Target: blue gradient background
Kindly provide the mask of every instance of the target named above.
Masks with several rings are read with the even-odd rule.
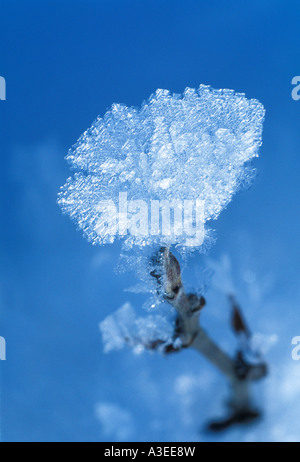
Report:
[[[148,425],[149,421],[161,422],[160,412],[176,417],[176,402],[161,402],[159,389],[168,387],[174,371],[186,373],[193,368],[210,369],[205,361],[188,352],[171,360],[147,355],[136,358],[128,351],[103,355],[98,323],[128,299],[138,308],[144,297],[124,294],[123,289],[134,283],[130,274],[115,275],[120,246],[96,248],[85,241],[67,217],[62,216],[56,201],[56,192],[70,174],[64,158],[68,149],[88,126],[114,102],[137,105],[159,87],[181,93],[186,86],[197,87],[201,82],[217,88],[231,88],[263,102],[267,112],[260,160],[255,161],[260,173],[251,189],[237,195],[215,225],[219,240],[210,255],[217,257],[226,251],[232,260],[255,269],[256,273],[269,275],[274,282],[269,298],[271,307],[261,306],[252,311],[245,301],[252,327],[268,334],[277,333],[279,340],[269,359],[274,369],[279,364],[292,368],[290,338],[300,334],[299,275],[299,235],[300,103],[291,99],[291,79],[300,73],[300,1],[282,0],[210,0],[80,0],[0,0],[0,72],[7,80],[7,102],[0,102],[1,132],[1,225],[0,333],[7,341],[7,362],[1,362],[2,436],[3,441],[90,441],[113,440],[118,437],[103,428],[95,416],[96,402],[110,402],[124,407],[134,414],[135,423],[128,440],[189,439],[188,431],[180,432],[181,422],[177,421],[177,433],[163,425]],[[222,399],[204,390],[200,397],[196,432],[207,416],[211,416],[213,403]],[[222,322],[207,313],[203,320],[218,337],[222,335]],[[143,390],[153,380],[156,387],[145,394]],[[263,423],[263,431],[275,422],[270,418]],[[203,265],[203,257],[197,256],[192,264]],[[225,438],[239,439],[239,433],[233,433]],[[211,440],[211,436],[200,434],[200,440]]]

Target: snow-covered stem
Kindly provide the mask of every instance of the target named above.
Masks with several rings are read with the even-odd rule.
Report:
[[[199,318],[200,312],[206,303],[203,297],[199,297],[194,294],[187,294],[182,283],[180,266],[177,260],[167,247],[161,250],[161,262],[164,270],[161,280],[163,287],[165,299],[175,308],[178,314],[176,337],[181,339],[182,348],[191,347],[198,351],[222,373],[227,377],[231,386],[232,394],[230,405],[234,415],[242,420],[254,416],[250,393],[250,382],[260,379],[267,375],[267,369],[266,364],[250,365],[245,362],[241,354],[235,359],[232,358],[219,347],[207,334],[200,325]],[[237,316],[237,308],[235,304],[235,315]],[[242,325],[242,319],[240,319],[240,325]]]

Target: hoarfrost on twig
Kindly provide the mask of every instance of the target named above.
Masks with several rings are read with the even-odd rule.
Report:
[[[133,347],[136,353],[142,352],[145,348],[152,349],[153,344],[159,339],[161,345],[171,343],[174,331],[174,327],[170,321],[164,316],[157,314],[149,315],[145,317],[137,317],[131,305],[127,302],[117,311],[108,317],[100,324],[100,328],[105,346],[105,351],[120,350],[126,345]]]

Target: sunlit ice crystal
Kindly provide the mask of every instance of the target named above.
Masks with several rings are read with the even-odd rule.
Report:
[[[63,211],[69,215],[92,243],[97,244],[111,243],[120,238],[124,240],[127,247],[153,245],[183,244],[188,240],[181,225],[177,226],[182,204],[182,223],[184,228],[184,201],[200,201],[203,205],[203,223],[216,219],[238,190],[254,176],[250,161],[257,156],[261,145],[263,124],[265,112],[262,104],[254,99],[247,99],[245,95],[231,90],[215,90],[202,84],[198,89],[187,88],[183,94],[172,94],[166,90],[157,90],[139,109],[115,103],[103,117],[96,119],[91,128],[86,131],[70,151],[67,158],[74,172],[73,177],[69,178],[61,190],[58,201]],[[158,229],[154,234],[151,201],[162,201],[179,204],[178,215],[172,208],[170,230]],[[120,203],[120,197],[129,201],[125,210]],[[197,221],[197,214],[193,210],[193,219]],[[195,247],[203,243],[196,240]],[[160,216],[159,223],[164,220]]]

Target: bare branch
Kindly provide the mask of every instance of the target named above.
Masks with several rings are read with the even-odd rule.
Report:
[[[199,352],[221,372],[227,377],[231,386],[232,394],[230,405],[232,412],[231,416],[223,422],[210,426],[214,431],[235,423],[243,423],[256,417],[260,414],[253,409],[250,394],[250,382],[264,378],[267,373],[267,367],[264,363],[253,365],[247,363],[241,350],[237,354],[236,358],[232,358],[219,347],[215,343],[200,326],[199,316],[206,303],[204,298],[194,294],[186,294],[182,283],[180,266],[178,261],[168,248],[161,248],[159,260],[162,266],[162,271],[158,271],[155,276],[162,287],[164,297],[176,310],[178,315],[176,332],[175,337],[181,340],[182,348],[192,347]],[[232,327],[237,334],[243,334],[250,339],[251,333],[233,296],[230,297],[233,311],[232,320]],[[175,351],[169,344],[165,352]]]

